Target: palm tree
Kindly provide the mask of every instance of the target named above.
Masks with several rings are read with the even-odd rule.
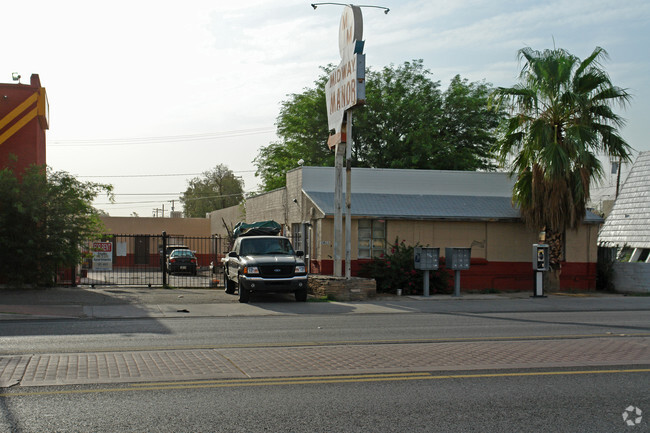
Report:
[[[605,50],[598,47],[583,61],[563,49],[537,51],[527,47],[518,51],[519,61],[523,63],[518,84],[509,88],[498,87],[491,95],[491,103],[497,107],[502,104],[510,110],[511,115],[504,126],[504,135],[495,147],[497,159],[516,179],[513,190],[513,204],[519,207],[523,220],[530,228],[540,231],[545,230],[551,246],[551,265],[557,272],[562,254],[562,238],[566,229],[575,229],[584,219],[589,198],[590,181],[602,178],[603,172],[598,156],[602,155],[626,161],[630,159],[631,148],[617,132],[626,122],[612,110],[613,105],[626,106],[632,96],[624,89],[614,86],[599,62],[608,57]]]

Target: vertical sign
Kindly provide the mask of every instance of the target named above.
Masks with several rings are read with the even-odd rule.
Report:
[[[111,271],[112,269],[113,246],[112,242],[93,242],[93,270],[100,271]]]
[[[362,34],[363,28],[361,10],[359,6],[349,5],[344,8],[339,29],[339,51],[342,59],[337,68],[332,71],[326,85],[326,99],[329,130],[334,132],[327,141],[330,149],[344,141],[345,131],[342,131],[343,117],[346,110],[365,102],[365,56],[362,52],[363,48]]]

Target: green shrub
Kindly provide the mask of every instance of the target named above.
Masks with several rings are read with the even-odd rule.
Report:
[[[0,247],[0,282],[12,286],[47,286],[53,284],[58,269],[70,268],[80,263],[86,258],[83,249],[89,240],[99,239],[105,230],[97,209],[92,206],[92,202],[100,193],[106,192],[111,199],[112,186],[90,182],[82,182],[65,172],[55,172],[48,168],[39,166],[31,166],[19,175],[15,173],[11,167],[0,168]]]
[[[403,294],[418,295],[423,295],[423,279],[424,271],[414,269],[414,247],[420,245],[408,246],[402,241],[396,238],[395,243],[391,245],[388,253],[361,265],[360,276],[376,279],[378,293],[395,293],[397,289],[402,289]],[[443,293],[450,293],[448,284],[449,276],[446,271],[429,271],[429,288],[430,294]]]

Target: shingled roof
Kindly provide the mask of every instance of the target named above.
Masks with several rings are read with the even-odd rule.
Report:
[[[610,214],[607,218],[599,234],[599,242],[620,246],[626,245],[633,248],[650,248],[650,152],[640,152],[626,180],[621,189]]]

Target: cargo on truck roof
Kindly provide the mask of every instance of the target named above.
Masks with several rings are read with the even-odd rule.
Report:
[[[276,236],[280,233],[282,228],[280,224],[272,220],[264,221],[249,223],[240,222],[234,227],[233,234],[233,240],[241,236]]]

